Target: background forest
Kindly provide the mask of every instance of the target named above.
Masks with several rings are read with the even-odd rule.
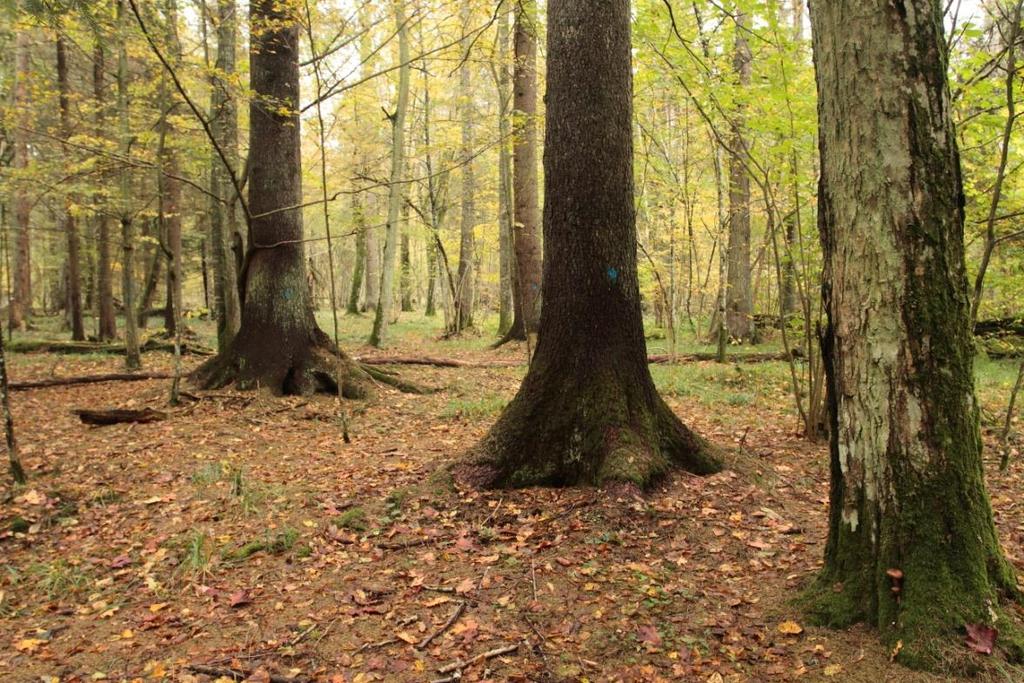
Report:
[[[387,680],[750,680],[937,681],[980,671],[990,680],[1018,680],[1011,652],[1024,638],[968,622],[936,675],[896,667],[903,646],[858,629],[836,632],[815,627],[791,599],[821,571],[829,520],[828,408],[822,342],[828,326],[825,267],[818,202],[821,157],[810,16],[803,0],[633,0],[631,4],[633,201],[643,335],[653,384],[675,422],[730,454],[687,464],[696,473],[612,472],[642,488],[571,488],[603,477],[582,467],[562,481],[516,456],[528,437],[543,442],[558,430],[514,421],[516,390],[538,352],[541,276],[573,274],[573,264],[543,261],[547,106],[574,88],[547,89],[549,4],[542,0],[14,0],[0,5],[0,306],[11,392],[1,397],[15,485],[0,508],[0,649],[0,676],[13,680],[354,681]],[[1021,570],[1024,521],[1015,401],[1024,380],[1024,164],[1019,127],[1024,0],[945,0],[943,6],[951,109],[963,174],[966,260],[987,481],[968,482],[992,501],[991,548]],[[570,486],[495,491],[451,476],[458,458],[508,427],[522,438],[503,453],[522,470],[489,484]],[[588,310],[563,337],[581,350],[547,377],[599,376],[617,357],[596,355],[621,309]],[[633,264],[601,272],[614,287]],[[297,37],[297,73],[283,42]],[[599,140],[613,158],[623,140]],[[897,605],[904,576],[890,574]],[[989,657],[999,636],[1008,657]]]

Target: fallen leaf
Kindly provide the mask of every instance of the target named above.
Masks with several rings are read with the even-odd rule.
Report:
[[[647,643],[654,647],[661,647],[663,641],[655,625],[641,625],[638,629],[639,637],[640,641]]]
[[[993,627],[983,624],[969,624],[965,626],[967,632],[966,641],[968,647],[975,652],[988,655],[992,654],[995,642],[999,632]]]
[[[46,644],[46,640],[30,638],[27,638],[16,641],[14,645],[15,650],[30,654],[34,653],[40,646]]]
[[[251,596],[247,590],[243,589],[232,594],[229,598],[229,606],[233,608],[241,607],[250,604],[252,600]]]
[[[842,665],[838,664],[833,664],[825,667],[823,672],[826,677],[832,677],[836,676],[841,673],[843,669]]]
[[[801,625],[794,621],[787,621],[780,623],[777,629],[780,633],[787,635],[798,635],[802,634],[804,630]]]

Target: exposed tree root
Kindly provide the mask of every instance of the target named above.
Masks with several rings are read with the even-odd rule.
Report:
[[[658,395],[649,380],[633,382],[611,370],[603,373],[583,372],[572,380],[564,377],[538,378],[533,371],[492,429],[459,469],[459,478],[480,487],[568,486],[581,484],[600,485],[628,482],[644,490],[676,468],[704,475],[722,469],[717,450],[686,427]]]
[[[191,380],[203,389],[219,389],[233,384],[242,390],[262,388],[276,394],[307,395],[318,392],[337,393],[340,378],[342,397],[353,399],[365,399],[373,395],[376,384],[383,384],[407,393],[427,393],[428,389],[383,370],[358,362],[334,346],[322,332],[317,330],[308,341],[291,350],[268,348],[262,342],[259,346],[236,343],[224,352],[206,362],[191,374]]]

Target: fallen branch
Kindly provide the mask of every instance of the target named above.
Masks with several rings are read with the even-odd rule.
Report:
[[[491,368],[520,367],[526,364],[521,360],[507,360],[499,359],[479,361],[473,361],[425,356],[372,356],[358,358],[358,362],[368,366],[391,365],[417,365],[448,368]],[[788,355],[784,352],[754,352],[752,353],[738,353],[727,356],[727,361],[733,363],[750,363],[789,360]],[[648,362],[654,364],[694,361],[717,361],[717,353],[690,353],[688,354],[676,354],[674,359],[669,355],[648,355]]]
[[[493,649],[479,654],[467,660],[458,660],[439,668],[437,673],[444,674],[448,674],[465,669],[481,661],[487,660],[514,652],[518,649],[521,643],[518,643]],[[440,683],[436,681],[433,683]]]
[[[416,645],[416,649],[422,650],[428,647],[430,643],[438,637],[442,635],[453,626],[453,625],[464,612],[468,604],[464,601],[459,604],[454,612],[440,629],[427,636]]]
[[[393,637],[376,643],[365,643],[356,650],[354,654],[358,654],[364,651],[372,649],[377,649],[397,643],[399,641]]]
[[[186,669],[194,673],[218,677],[225,677],[237,681],[242,681],[251,677],[257,671],[251,670],[216,667],[204,665],[187,665]],[[283,676],[272,674],[268,674],[270,683],[309,683],[311,679],[303,677],[297,677]]]
[[[149,423],[163,420],[167,417],[166,413],[148,408],[140,410],[119,409],[105,410],[76,409],[71,412],[77,415],[83,423],[99,426],[104,426],[125,423]]]
[[[20,390],[61,386],[67,386],[94,383],[118,381],[141,381],[159,379],[170,379],[173,375],[166,373],[113,373],[98,375],[62,377],[10,383],[9,388],[13,390]]]

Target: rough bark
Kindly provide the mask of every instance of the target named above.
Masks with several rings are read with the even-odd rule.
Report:
[[[385,343],[390,322],[395,273],[399,250],[400,232],[400,212],[403,188],[400,182],[404,171],[404,139],[410,84],[409,43],[404,0],[398,0],[395,4],[395,19],[399,42],[398,49],[399,68],[396,109],[391,115],[392,133],[391,168],[389,178],[387,221],[380,277],[380,285],[374,322],[369,342],[373,346],[381,346]]]
[[[526,339],[527,333],[534,333],[538,329],[541,305],[542,258],[540,232],[541,227],[538,193],[537,147],[537,25],[535,0],[521,0],[515,4],[513,91],[513,178],[514,213],[512,228],[512,239],[515,258],[513,283],[514,303],[513,322],[503,341]]]
[[[400,263],[401,269],[400,278],[401,312],[413,312],[412,281],[408,208],[403,209],[403,225],[404,227],[401,238],[401,258]]]
[[[72,211],[74,196],[69,193],[66,197],[63,218],[67,252],[67,312],[73,341],[85,341],[81,288],[80,257],[80,245],[76,218]],[[64,38],[59,35],[56,41],[56,59],[61,129],[62,136],[67,140],[73,134],[70,118],[68,67],[66,50]],[[68,148],[64,145],[63,154],[66,165],[70,166],[71,158]]]
[[[966,624],[991,623],[1000,596],[1017,592],[1016,580],[999,547],[983,477],[963,241],[964,201],[957,148],[951,121],[941,7],[935,0],[907,0],[896,4],[881,0],[818,0],[811,7],[819,100],[821,171],[819,194],[819,224],[824,255],[823,295],[829,322],[823,345],[828,377],[831,426],[831,503],[825,567],[809,596],[812,614],[835,627],[862,621],[874,626],[892,647],[899,642],[898,661],[913,666],[959,668],[968,652],[957,635]]]
[[[104,212],[97,215],[97,260],[96,269],[98,320],[98,338],[103,341],[116,339],[116,319],[113,301],[113,278],[111,264],[110,219]],[[93,54],[93,92],[96,109],[95,132],[98,138],[106,135],[106,115],[105,53],[101,42],[102,38],[97,36]]]
[[[251,240],[243,275],[243,301],[241,327],[227,348],[196,370],[193,378],[202,386],[213,389],[233,383],[242,389],[263,388],[275,393],[306,394],[319,390],[337,392],[338,377],[342,383],[341,392],[345,397],[365,397],[371,390],[371,373],[337,349],[315,322],[304,254],[302,212],[297,206],[302,203],[300,148],[298,18],[275,0],[253,0],[250,4],[250,23],[253,37],[250,43],[250,87],[254,95],[250,104],[249,208],[252,214]],[[394,384],[395,378],[381,373],[373,378]]]
[[[24,176],[15,185],[13,202],[15,231],[13,255],[13,282],[9,310],[9,323],[12,328],[22,330],[27,329],[32,303],[31,260],[31,221],[32,201]],[[26,118],[30,116],[31,106],[29,95],[30,63],[30,44],[29,35],[25,29],[19,29],[15,38],[15,69],[13,91],[14,108],[17,113],[19,126],[30,126]],[[24,174],[29,166],[29,151],[26,133],[17,127],[10,131],[13,149],[12,166],[16,174]]]
[[[727,270],[726,323],[730,337],[742,341],[750,341],[753,336],[751,271],[750,249],[751,231],[750,203],[751,199],[750,180],[742,157],[745,147],[745,115],[744,108],[741,104],[733,120],[728,167],[729,193],[729,222]],[[733,58],[733,66],[739,88],[749,87],[752,73],[752,59],[746,32],[747,18],[745,13],[738,11],[735,16],[735,32]]]
[[[217,153],[211,150],[210,173],[211,196],[209,205],[210,217],[210,244],[212,252],[214,305],[217,321],[218,349],[223,351],[229,346],[241,323],[241,305],[238,282],[240,276],[233,251],[240,242],[237,197],[227,169]],[[226,158],[236,173],[240,172],[238,145],[238,118],[237,103],[229,82],[236,70],[237,9],[235,0],[217,0],[217,53],[215,67],[211,77],[211,130]]]
[[[633,192],[630,32],[628,1],[551,0],[549,8],[544,234],[546,249],[539,342],[530,368],[517,394],[480,445],[467,474],[484,485],[507,486],[597,484],[616,481],[645,486],[677,466],[705,474],[720,467],[708,444],[680,422],[656,391],[647,366],[640,305]]]

